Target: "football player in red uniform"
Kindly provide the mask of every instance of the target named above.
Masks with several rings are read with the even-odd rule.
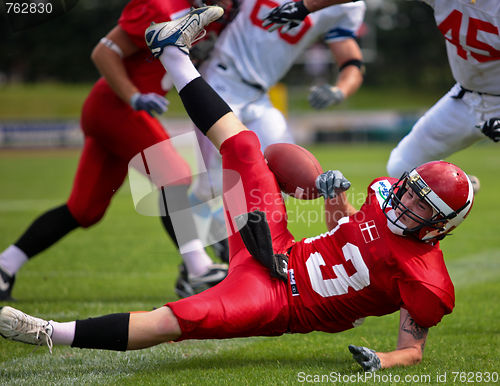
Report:
[[[66,344],[74,347],[119,350],[140,349],[165,342],[189,339],[232,338],[258,335],[265,336],[315,331],[338,332],[358,326],[365,317],[400,312],[399,338],[396,350],[389,352],[376,352],[368,348],[352,345],[348,348],[365,371],[373,371],[398,365],[411,365],[421,361],[428,329],[452,311],[454,304],[454,289],[444,263],[439,241],[463,221],[471,209],[473,201],[472,185],[466,174],[455,165],[439,161],[422,165],[398,179],[379,178],[370,183],[365,203],[358,212],[348,201],[344,191],[349,185],[340,172],[329,171],[319,176],[315,184],[325,197],[329,231],[297,242],[287,228],[286,211],[278,185],[261,152],[258,138],[240,122],[227,105],[201,77],[185,54],[199,28],[223,12],[219,7],[207,7],[192,12],[178,23],[161,23],[147,28],[146,39],[169,72],[190,117],[221,152],[224,168],[236,172],[224,176],[224,199],[229,228],[240,228],[229,237],[230,263],[228,276],[221,283],[198,295],[167,304],[151,312],[114,314],[92,319],[60,323],[35,318],[10,307],[0,310],[0,334],[13,340],[34,344]],[[235,187],[242,186],[241,195]]]
[[[81,125],[84,136],[84,145],[70,196],[66,203],[43,214],[34,221],[14,244],[8,247],[0,256],[0,300],[10,300],[16,272],[30,259],[54,244],[77,227],[87,228],[97,223],[103,216],[113,196],[123,183],[128,171],[128,163],[134,156],[150,146],[162,142],[164,164],[169,166],[163,170],[165,180],[174,181],[166,191],[168,203],[170,195],[179,201],[186,192],[191,180],[191,169],[168,142],[169,136],[154,114],[163,114],[167,109],[168,103],[164,96],[168,90],[163,87],[166,73],[160,62],[151,62],[151,54],[144,40],[144,31],[152,21],[175,19],[186,14],[192,5],[189,0],[132,0],[125,7],[116,26],[99,42],[93,51],[91,57],[102,76],[93,87],[83,106],[81,118]],[[203,248],[201,241],[194,234],[183,257],[193,289],[214,285],[225,277],[227,269],[225,265],[214,264]],[[163,209],[162,222],[175,243],[177,243],[173,225],[167,210]],[[183,231],[195,228],[183,223]]]

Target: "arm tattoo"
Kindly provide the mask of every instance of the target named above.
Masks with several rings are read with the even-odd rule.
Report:
[[[412,335],[415,339],[419,340],[424,338],[427,334],[428,330],[428,328],[423,328],[418,325],[409,314],[408,314],[401,328],[404,331]]]

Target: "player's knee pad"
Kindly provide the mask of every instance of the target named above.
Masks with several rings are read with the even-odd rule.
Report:
[[[68,202],[68,207],[73,216],[82,228],[87,228],[95,224],[101,220],[104,215],[106,211],[107,205],[104,209],[96,208],[77,208],[72,205]]]
[[[256,160],[263,156],[260,150],[260,142],[256,134],[251,131],[242,131],[236,135],[227,139],[221,146],[220,151],[223,158],[229,156],[231,159],[238,160],[245,162],[252,162],[252,160]]]

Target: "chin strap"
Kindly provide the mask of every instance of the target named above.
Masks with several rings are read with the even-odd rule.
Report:
[[[406,236],[406,227],[401,221],[397,220],[396,213],[395,215],[395,210],[391,208],[386,211],[387,221],[388,228],[390,229],[392,233],[402,236]]]

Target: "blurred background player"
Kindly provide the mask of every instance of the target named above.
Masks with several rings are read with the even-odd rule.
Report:
[[[457,84],[420,118],[410,132],[392,151],[387,164],[388,175],[396,176],[402,171],[427,161],[445,158],[477,142],[486,136],[496,142],[500,140],[500,3],[492,0],[470,2],[422,0],[433,8],[436,24],[446,40],[446,46],[450,67]],[[479,190],[479,182],[476,177],[470,176],[475,183],[475,188]]]
[[[188,114],[197,126],[221,152],[225,169],[234,169],[240,175],[244,193],[238,197],[227,196],[225,203],[245,205],[225,207],[231,220],[242,221],[245,230],[230,236],[231,261],[228,277],[218,285],[198,295],[167,304],[150,312],[123,313],[61,323],[35,318],[11,307],[3,307],[0,312],[0,334],[7,339],[38,345],[70,345],[74,347],[125,351],[140,349],[175,340],[271,336],[287,333],[306,333],[316,330],[335,333],[359,326],[366,316],[389,314],[400,310],[397,349],[389,352],[377,352],[365,347],[349,345],[350,352],[365,371],[420,363],[429,329],[454,308],[454,288],[446,268],[438,242],[465,219],[473,205],[473,187],[466,174],[455,165],[441,161],[426,163],[397,179],[385,177],[375,179],[368,187],[366,201],[358,212],[346,199],[345,191],[350,185],[340,172],[328,171],[317,178],[316,185],[325,200],[329,232],[296,242],[287,228],[286,209],[278,185],[263,156],[257,136],[242,124],[228,106],[202,78],[187,56],[191,42],[205,24],[223,12],[218,6],[190,12],[180,23],[160,23],[147,28],[146,40],[170,73]],[[264,255],[284,261],[280,274],[264,261],[249,250],[262,251]],[[262,234],[270,241],[245,236]],[[232,188],[230,181],[224,180],[224,189]],[[342,216],[331,216],[335,212],[341,212]]]
[[[420,0],[432,7],[437,26],[445,38],[448,57],[453,76],[457,82],[415,125],[407,136],[403,138],[391,153],[387,166],[388,174],[394,177],[399,176],[404,171],[431,160],[442,159],[477,142],[486,136],[497,143],[500,139],[500,4],[497,0],[446,1]],[[310,13],[331,5],[344,3],[348,0],[303,0],[296,2],[288,2],[274,9],[267,15],[263,25],[272,27],[269,30],[279,28],[283,31],[299,29]],[[477,192],[479,188],[479,180],[474,176],[470,176]]]
[[[91,57],[102,76],[93,87],[83,106],[81,117],[81,126],[85,140],[70,196],[66,203],[44,213],[33,222],[15,243],[7,248],[0,256],[0,300],[10,299],[16,273],[30,259],[54,244],[77,227],[87,228],[97,223],[103,216],[113,196],[121,186],[127,174],[130,159],[148,147],[163,142],[165,171],[175,172],[174,176],[166,174],[164,178],[177,181],[166,190],[168,204],[180,208],[187,206],[187,192],[191,179],[190,167],[179,155],[168,141],[169,137],[162,125],[153,115],[165,113],[168,103],[164,97],[170,85],[165,76],[166,72],[159,62],[151,63],[151,54],[144,41],[144,31],[152,21],[178,18],[186,14],[192,5],[186,0],[132,0],[125,7],[117,24],[97,45],[93,51]],[[225,277],[228,268],[224,265],[214,264],[203,248],[201,242],[193,232],[193,239],[183,248],[190,251],[181,254],[187,270],[187,279],[196,292],[217,283]],[[173,241],[177,244],[175,233],[167,208],[163,208],[166,215],[161,217],[162,223]],[[186,218],[181,229],[189,231],[195,229],[191,219]]]
[[[264,150],[270,144],[280,142],[295,142],[282,111],[272,105],[268,91],[274,85],[285,75],[300,56],[309,48],[321,40],[328,46],[338,66],[338,74],[335,85],[325,84],[314,86],[311,90],[309,100],[312,107],[319,109],[338,104],[356,92],[363,82],[363,66],[361,49],[355,39],[358,31],[362,25],[365,13],[365,4],[361,2],[329,8],[313,14],[309,17],[303,27],[289,33],[278,31],[269,34],[261,25],[263,17],[271,9],[268,3],[255,0],[242,0],[239,5],[238,13],[217,39],[212,55],[200,66],[200,71],[204,78],[229,105],[237,116],[248,128],[256,133]],[[193,204],[199,204],[221,194],[222,188],[222,169],[220,155],[210,141],[196,130],[203,157],[203,162],[210,171],[209,175],[202,175],[193,183],[193,193],[190,198]],[[223,213],[221,208],[214,208],[212,218],[207,212],[203,215],[218,226],[214,226],[214,239],[226,238]],[[218,234],[217,230],[223,230],[223,235]]]

